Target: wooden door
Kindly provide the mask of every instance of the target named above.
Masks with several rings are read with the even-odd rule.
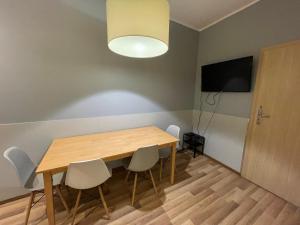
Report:
[[[251,115],[246,142],[242,171],[243,176],[277,195],[293,203],[300,207],[300,41],[289,43],[269,48],[263,49],[261,55],[259,68],[257,76]]]

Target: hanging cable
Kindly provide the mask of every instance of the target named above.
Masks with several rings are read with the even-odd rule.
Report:
[[[200,128],[201,119],[203,110],[202,109],[202,103],[203,105],[202,98],[202,91],[200,91],[200,98],[199,113],[198,119],[197,130],[197,131],[200,136],[199,126]]]
[[[206,97],[206,98],[205,102],[209,105],[212,106],[216,104],[216,98],[215,100],[216,96],[217,96],[221,93],[219,92],[218,92],[214,94],[213,97],[213,102],[212,103],[208,101],[211,94],[210,92]]]
[[[204,130],[202,134],[203,137],[206,133],[208,129],[209,128],[213,118],[214,118],[214,116],[221,100],[222,92],[223,91],[216,93],[213,98],[215,106],[215,107],[207,124],[207,125]],[[217,102],[215,99],[216,95],[217,96],[219,95]]]

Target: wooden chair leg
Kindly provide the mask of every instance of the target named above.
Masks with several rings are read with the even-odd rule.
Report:
[[[70,212],[70,210],[67,204],[67,203],[64,198],[61,192],[60,186],[58,184],[55,188],[58,195],[63,205],[67,211],[68,215]]]
[[[76,213],[79,205],[82,192],[82,190],[79,190],[79,193],[78,193],[76,202],[73,213],[72,223],[71,224],[73,225],[75,221]]]
[[[26,209],[25,225],[29,224],[28,223],[29,218],[30,214],[30,213],[34,199],[36,193],[34,192],[35,191],[31,192],[27,208]]]
[[[128,171],[126,177],[125,178],[125,182],[129,182],[128,181],[130,174],[131,171]]]
[[[151,170],[150,168],[149,173],[152,181],[153,187],[154,189],[156,194],[158,194],[158,193],[155,183]]]
[[[136,172],[135,174],[134,183],[132,197],[131,205],[134,206],[135,195],[137,182],[138,173]]]
[[[161,157],[160,162],[160,168],[159,179],[161,182],[162,178],[163,164],[163,160]]]
[[[110,219],[109,211],[105,200],[101,186],[100,184],[99,188],[99,192],[101,200],[107,215],[108,219]]]

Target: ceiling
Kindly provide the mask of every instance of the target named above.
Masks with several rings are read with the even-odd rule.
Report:
[[[238,12],[246,8],[259,1],[260,0],[169,0],[170,4],[171,12],[171,20],[196,30],[200,31],[205,29]]]
[[[171,12],[171,20],[188,27],[200,31],[238,12],[259,1],[260,0],[169,0],[170,4]],[[91,16],[104,21],[106,20],[106,0],[59,0]]]

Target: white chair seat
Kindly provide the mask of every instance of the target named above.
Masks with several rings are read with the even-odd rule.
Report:
[[[159,155],[160,159],[168,158],[169,157],[171,153],[171,149],[169,148],[163,148],[165,149],[160,149],[159,151]]]
[[[122,162],[123,162],[123,166],[128,170],[127,175],[125,179],[125,181],[127,181],[130,174],[130,172],[134,172],[135,174],[133,190],[131,204],[134,205],[135,196],[138,173],[139,172],[144,172],[149,171],[149,174],[156,194],[157,194],[157,190],[153,176],[151,170],[158,161],[159,160],[158,145],[152,145],[154,146],[149,146],[140,148],[135,151],[132,157],[125,158]]]
[[[40,190],[44,189],[44,185],[43,174],[36,174],[34,171],[26,183],[25,186],[28,190],[33,191]],[[53,186],[59,185],[60,184],[63,177],[63,173],[59,173],[52,176],[53,182]]]
[[[122,159],[122,165],[125,169],[129,170],[128,169],[131,159],[131,157],[127,157],[127,158]]]
[[[110,168],[109,166],[107,167],[110,174],[111,177],[112,175],[112,168]]]
[[[171,148],[164,148],[159,150],[160,166],[160,171],[159,176],[160,180],[162,179],[162,175],[163,167],[164,162],[163,161],[168,158],[171,154]],[[171,125],[167,128],[166,132],[175,137],[178,139],[180,138],[180,127],[179,127],[175,125]],[[177,142],[176,147],[176,149],[179,149],[179,142]]]
[[[96,159],[84,161],[74,162],[69,165],[66,176],[65,183],[68,186],[79,190],[74,208],[73,213],[72,225],[75,223],[76,214],[80,201],[82,190],[98,187],[101,200],[103,205],[106,212],[107,217],[109,218],[109,213],[107,205],[102,190],[101,185],[112,176],[112,167],[108,166],[102,159]]]
[[[21,185],[26,189],[31,191],[31,196],[30,194],[29,203],[26,212],[25,223],[23,224],[27,225],[28,223],[30,212],[33,205],[34,199],[37,191],[43,191],[44,187],[43,175],[35,173],[36,166],[26,153],[17,147],[11,147],[6,149],[3,155],[11,164],[15,169],[19,178]],[[65,208],[69,213],[69,209],[67,204],[63,198],[62,194],[59,187],[61,181],[63,177],[63,173],[60,173],[52,176],[53,181],[53,185],[54,185],[59,196]]]
[[[112,170],[119,167],[123,165],[121,161],[122,160],[117,160],[113,161],[105,162],[106,165],[108,170],[109,170],[109,171],[112,176]]]
[[[93,188],[98,186],[102,184],[109,178],[112,176],[112,168],[107,166],[107,164],[101,159],[97,159],[93,160],[81,161],[75,162],[70,164],[67,171],[65,183],[66,185],[75,189],[81,190]]]

